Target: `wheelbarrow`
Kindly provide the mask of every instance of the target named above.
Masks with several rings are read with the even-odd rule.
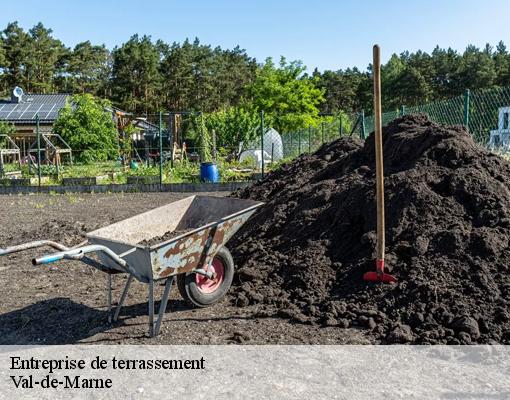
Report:
[[[48,264],[63,259],[79,260],[108,274],[107,289],[108,319],[109,323],[117,320],[133,278],[148,285],[149,336],[154,337],[159,333],[174,278],[176,279],[179,292],[186,302],[193,306],[204,307],[218,302],[227,292],[231,285],[234,271],[234,263],[231,255],[225,244],[234,234],[263,203],[250,200],[196,195],[186,198],[104,227],[86,234],[87,241],[73,248],[69,248],[57,242],[46,240],[31,242],[0,250],[0,256],[45,246],[49,246],[60,251],[32,259],[34,265]],[[125,272],[129,275],[114,312],[112,316],[112,275]],[[164,290],[158,312],[158,318],[154,320],[154,284],[159,281],[165,281]],[[96,253],[96,258],[88,257],[89,253]]]

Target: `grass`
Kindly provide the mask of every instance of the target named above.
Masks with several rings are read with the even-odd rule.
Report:
[[[19,171],[20,169],[19,164],[15,163],[11,163],[13,164],[4,164],[4,168],[5,172],[12,172]]]
[[[64,195],[66,199],[67,199],[70,204],[74,204],[78,202],[80,198],[74,193],[65,193]]]
[[[123,172],[123,166],[119,162],[113,161],[107,162],[100,162],[92,164],[75,164],[62,167],[62,177],[71,178],[87,177],[102,176],[114,173],[119,173]]]

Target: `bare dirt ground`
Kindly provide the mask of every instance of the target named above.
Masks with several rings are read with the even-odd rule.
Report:
[[[222,344],[234,343],[255,344],[358,344],[370,342],[359,330],[295,323],[282,319],[257,316],[258,306],[240,308],[232,306],[228,298],[207,309],[191,309],[181,300],[176,287],[172,288],[171,300],[168,304],[160,335],[155,338],[148,338],[147,285],[134,281],[118,322],[108,325],[106,317],[107,294],[106,289],[107,275],[77,261],[63,261],[47,266],[32,266],[31,259],[52,250],[43,248],[0,257],[0,344],[68,344],[77,343],[130,344]],[[146,193],[142,194],[88,194],[0,196],[0,248],[38,239],[50,239],[73,245],[82,241],[84,233],[187,196],[180,193]],[[125,275],[115,275],[113,279],[114,291],[114,307],[126,279]],[[164,287],[157,284],[155,296],[159,299]]]

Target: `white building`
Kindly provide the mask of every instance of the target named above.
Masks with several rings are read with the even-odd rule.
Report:
[[[490,149],[496,149],[506,151],[510,151],[510,107],[500,107],[499,110],[498,125],[498,129],[490,131],[490,136],[488,145]]]

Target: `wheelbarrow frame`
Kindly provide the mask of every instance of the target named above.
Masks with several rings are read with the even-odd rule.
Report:
[[[246,221],[263,203],[255,201],[207,196],[192,196],[149,211],[86,234],[88,240],[70,248],[57,242],[46,240],[30,242],[0,250],[0,256],[31,249],[48,246],[60,251],[31,260],[34,265],[48,264],[63,259],[78,260],[107,273],[107,308],[108,322],[117,321],[122,307],[130,288],[133,278],[148,284],[149,335],[153,337],[159,334],[162,321],[165,313],[172,284],[176,275],[186,273],[195,273],[212,278],[211,273],[204,267],[210,264],[219,250]],[[180,221],[173,221],[173,229],[198,223],[200,226],[183,234],[154,245],[146,246],[138,244],[140,234],[149,238],[158,236],[165,227],[165,222],[160,222],[158,227],[152,225],[157,233],[150,230],[152,219],[156,220],[160,215],[170,215],[178,210]],[[112,316],[112,274],[127,273],[128,277]],[[165,286],[158,312],[158,316],[155,320],[154,293],[154,283],[165,280]],[[148,224],[142,232],[130,232],[130,228],[144,224]],[[97,254],[99,261],[89,257],[89,253]],[[209,218],[203,226],[199,216]],[[219,217],[225,210],[229,215]]]

